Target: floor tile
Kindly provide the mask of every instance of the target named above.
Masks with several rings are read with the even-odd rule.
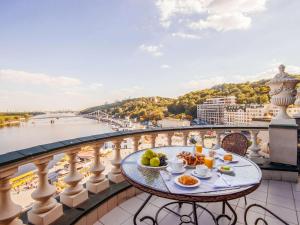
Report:
[[[258,187],[257,191],[266,192],[268,192],[269,181],[264,180],[260,183],[262,184]]]
[[[292,187],[291,183],[284,182],[278,181],[271,181],[273,180],[269,181],[269,185],[268,192],[269,194],[281,196],[287,198],[293,199]]]
[[[100,221],[102,223],[105,225],[117,225],[121,224],[129,219],[132,215],[127,212],[121,208],[119,207],[115,207],[115,208],[101,218]]]
[[[122,225],[133,225],[134,224],[133,221],[133,216],[128,219],[128,220],[121,224]],[[137,225],[149,225],[144,222],[142,222],[138,220],[137,221]]]
[[[258,200],[264,202],[266,202],[268,193],[259,191],[255,191],[255,192],[250,193],[252,194],[247,195],[247,199],[252,198],[250,199]]]
[[[158,207],[162,207],[164,205],[175,201],[173,200],[163,198],[157,197],[153,202],[152,200],[152,204]],[[174,205],[170,207],[175,207],[175,205]]]
[[[145,217],[143,216],[148,216],[155,217],[155,216],[159,209],[160,208],[152,204],[147,204],[145,208],[142,210],[138,216],[138,219]],[[158,222],[160,222],[168,213],[165,209],[161,210],[158,216]],[[144,220],[145,223],[152,225],[151,221],[149,220]]]
[[[255,224],[255,221],[259,218],[260,218],[264,219],[264,215],[262,214],[251,211],[248,211],[247,216],[247,223],[250,224]],[[244,217],[245,210],[239,207],[238,208],[237,206],[236,211],[238,218],[238,222],[242,224],[245,224]],[[264,224],[263,222],[259,222],[258,225],[262,225]]]
[[[275,225],[283,225],[283,223],[279,220],[273,217],[266,216],[265,219],[266,220],[268,224]],[[290,225],[296,225],[298,224],[290,223]]]
[[[136,197],[134,197],[126,201],[119,205],[119,207],[120,207],[124,210],[133,215],[135,214],[142,205],[144,202],[144,201]]]
[[[215,225],[215,223],[210,214],[204,211],[201,215],[198,220],[199,222],[199,224],[211,225]],[[216,214],[212,214],[216,217],[218,216]]]
[[[267,204],[270,204],[277,205],[281,207],[288,208],[294,210],[295,210],[295,206],[294,199],[286,198],[281,196],[269,194],[267,200]]]
[[[239,201],[238,207],[242,208],[244,209],[253,204],[257,204],[265,207],[266,205],[266,203],[261,201],[249,198],[247,198],[247,205],[244,204],[246,203],[242,200]],[[251,212],[255,212],[263,215],[265,214],[265,210],[259,207],[251,207],[250,210]]]
[[[297,216],[296,211],[289,209],[285,208],[270,204],[267,204],[267,209],[268,209],[275,214],[284,220],[290,223],[296,224],[298,223],[297,218]],[[271,214],[267,213],[266,212],[266,216],[273,217]]]

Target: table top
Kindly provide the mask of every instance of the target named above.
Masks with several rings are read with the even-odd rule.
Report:
[[[126,179],[129,183],[145,192],[158,196],[175,200],[183,201],[206,202],[214,202],[225,201],[242,197],[252,192],[258,188],[260,184],[262,175],[259,167],[254,163],[248,159],[234,154],[234,157],[236,157],[243,161],[248,161],[246,162],[252,165],[246,167],[236,168],[236,170],[243,171],[234,176],[239,176],[242,174],[248,176],[250,173],[252,177],[256,177],[259,182],[257,184],[240,187],[237,187],[233,189],[228,189],[224,190],[218,189],[208,192],[200,193],[174,193],[170,192],[167,186],[158,169],[153,169],[143,168],[138,165],[141,157],[145,150],[141,150],[133,153],[124,158],[121,165],[121,169],[122,173]],[[153,151],[165,153],[168,157],[168,159],[172,159],[179,153],[183,151],[188,151],[193,152],[193,146],[173,146],[171,147],[166,147],[154,148]]]

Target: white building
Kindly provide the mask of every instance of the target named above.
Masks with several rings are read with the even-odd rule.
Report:
[[[253,118],[264,118],[265,112],[264,106],[255,104],[251,105],[240,105],[236,104],[234,105],[230,105],[225,108],[224,115],[224,124],[229,125],[247,125],[251,123]]]
[[[197,106],[197,117],[201,120],[209,124],[216,124],[216,125],[220,124],[224,124],[224,115],[225,107],[229,105],[233,105],[236,104],[236,97],[234,96],[228,96],[230,97],[211,98],[206,100],[204,103]]]

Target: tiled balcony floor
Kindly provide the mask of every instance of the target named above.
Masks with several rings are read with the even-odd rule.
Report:
[[[266,207],[275,213],[291,225],[300,225],[300,179],[298,184],[278,181],[270,181],[264,180],[258,190],[247,196],[248,205],[249,204],[257,203]],[[124,202],[103,216],[95,225],[133,225],[133,215],[141,205],[147,196],[147,193],[142,193]],[[139,217],[142,217],[148,215],[154,216],[159,207],[170,201],[170,200],[157,197],[153,197],[144,209]],[[248,214],[249,218],[248,222],[253,225],[256,218],[261,217],[266,219],[270,225],[283,224],[275,219],[269,214],[262,210],[255,208]],[[245,207],[244,199],[238,199],[229,202],[234,208],[238,216],[238,225],[244,224],[244,219],[243,219]],[[179,224],[178,219],[174,214],[165,211],[160,214],[159,221],[159,225],[172,225]],[[205,204],[207,203],[201,205],[203,205],[216,215],[221,214],[222,203],[213,203]],[[213,222],[206,212],[204,213],[199,210],[199,224],[208,225],[213,224]],[[190,213],[192,210],[189,205],[184,205],[180,212]],[[138,224],[145,225],[152,225],[151,221],[146,220],[143,222],[138,222]],[[224,220],[222,224],[229,224],[228,220]],[[174,210],[179,210],[175,205]]]

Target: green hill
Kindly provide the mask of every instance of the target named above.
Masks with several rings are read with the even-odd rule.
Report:
[[[136,118],[141,121],[148,120],[158,120],[166,117],[170,117],[191,119],[196,117],[197,109],[197,104],[202,104],[207,98],[226,96],[236,96],[238,104],[247,104],[252,103],[263,104],[269,102],[269,88],[265,85],[268,80],[261,80],[256,82],[234,83],[226,83],[214,86],[212,88],[190,92],[175,99],[159,97],[145,97],[125,100],[110,104],[107,104],[90,108],[81,111],[81,113],[88,113],[100,109],[112,115],[115,115],[123,118],[127,116],[131,118]],[[300,78],[300,75],[295,76]]]

